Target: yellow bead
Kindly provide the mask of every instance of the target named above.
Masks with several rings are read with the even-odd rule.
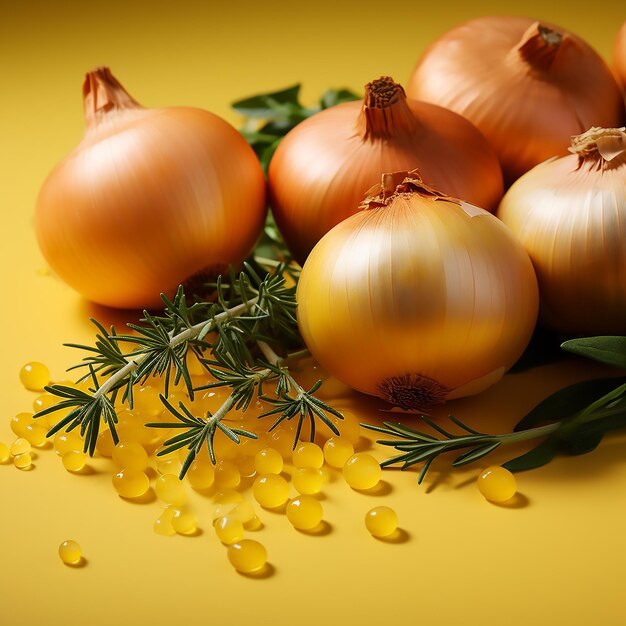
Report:
[[[342,469],[346,462],[354,453],[354,448],[352,443],[347,439],[343,437],[331,437],[325,442],[323,450],[326,463],[332,467]]]
[[[312,468],[318,468],[322,467],[324,461],[324,457],[322,449],[314,443],[310,442],[307,442],[298,444],[292,455],[293,464],[298,468],[303,468],[307,467]]]
[[[282,505],[288,500],[289,487],[288,483],[281,475],[273,474],[258,476],[253,483],[253,493],[254,497],[261,506],[268,508],[274,508]]]
[[[128,469],[123,469],[113,476],[112,481],[114,487],[120,496],[127,498],[136,498],[145,494],[149,488],[149,480],[147,475],[143,471]]]
[[[30,453],[31,449],[31,444],[24,438],[18,438],[11,444],[10,448],[10,452],[14,457],[23,454]]]
[[[222,543],[229,545],[237,542],[243,539],[244,531],[243,522],[235,516],[227,515],[216,519],[214,523],[215,532]]]
[[[51,407],[60,402],[64,399],[48,393],[45,393],[38,396],[33,402],[33,411],[38,412]],[[54,413],[50,414],[54,416]]]
[[[85,466],[86,461],[87,457],[83,452],[79,451],[69,451],[63,455],[62,462],[66,470],[73,472],[78,472],[82,470]]]
[[[33,446],[41,446],[47,442],[47,429],[43,426],[39,424],[30,424],[26,427],[25,432],[23,437]]]
[[[12,418],[10,425],[12,431],[19,437],[24,437],[27,425],[33,425],[37,423],[37,420],[33,419],[33,414],[26,412],[21,412]]]
[[[477,484],[480,492],[487,500],[494,502],[503,502],[508,500],[514,496],[517,490],[516,480],[513,474],[508,470],[499,466],[490,466],[481,473],[477,480]]]
[[[235,462],[236,466],[239,471],[241,477],[251,477],[256,473],[255,458],[254,456],[242,455],[237,458]]]
[[[230,488],[225,490],[221,490],[214,494],[213,498],[216,503],[227,504],[234,504],[242,502],[244,500],[243,495],[239,492]]]
[[[139,422],[142,424],[148,421],[165,410],[165,406],[159,398],[160,391],[156,387],[146,386],[134,391],[133,398],[133,413],[140,414],[144,419]]]
[[[256,453],[255,458],[255,469],[260,474],[280,474],[283,469],[283,458],[280,453],[276,449],[267,447]]]
[[[171,474],[166,474],[159,477],[155,483],[155,489],[157,497],[162,501],[168,504],[179,506],[185,503],[186,499],[186,494],[183,483],[179,480],[178,476]]]
[[[368,531],[375,537],[383,537],[391,535],[397,530],[398,524],[398,518],[396,512],[392,509],[386,506],[377,506],[367,512],[365,518],[365,524]]]
[[[239,571],[243,573],[251,573],[262,569],[265,565],[267,561],[267,552],[264,546],[260,543],[254,540],[244,540],[237,543],[230,545],[228,549],[228,558],[232,565]]]
[[[268,439],[268,445],[278,451],[284,458],[288,458],[292,454],[295,435],[295,430],[288,425],[282,426],[271,432]]]
[[[174,457],[167,456],[165,457],[156,457],[156,468],[158,472],[162,475],[168,474],[172,474],[178,476],[182,468],[182,465],[178,458],[174,456]]]
[[[176,532],[173,527],[172,522],[175,511],[173,508],[167,507],[155,521],[153,525],[154,532],[160,535],[169,536],[176,534]]]
[[[308,495],[320,492],[323,482],[322,470],[308,467],[306,468],[300,468],[296,470],[292,477],[292,482],[297,491],[301,494],[306,494]]]
[[[215,467],[215,482],[219,487],[228,488],[235,488],[240,484],[241,476],[237,467],[230,461],[222,459],[223,460],[218,461]]]
[[[310,530],[319,525],[323,517],[323,508],[321,504],[317,499],[310,495],[302,495],[291,500],[286,507],[286,514],[288,519],[295,528],[302,530]]]
[[[241,521],[244,525],[248,524],[253,521],[256,516],[254,508],[247,500],[235,505],[231,510],[230,514]]]
[[[59,555],[61,559],[65,564],[72,565],[79,563],[82,557],[81,549],[78,543],[72,540],[65,540],[59,547]]]
[[[359,424],[359,419],[351,410],[343,409],[339,409],[343,416],[343,419],[334,418],[333,421],[340,433],[340,436],[354,444],[359,439],[361,432],[361,428]]]
[[[107,429],[100,432],[97,439],[96,448],[97,452],[103,457],[107,458],[111,458],[115,445],[110,429]]]
[[[19,469],[26,469],[30,467],[32,463],[32,458],[30,453],[28,452],[14,456],[14,465]]]
[[[196,459],[189,468],[187,475],[189,482],[193,489],[198,490],[204,490],[209,488],[213,485],[215,478],[215,470],[210,462],[202,459]]]
[[[125,469],[142,471],[148,466],[148,456],[144,448],[139,444],[135,442],[121,442],[113,449],[112,456],[113,461],[118,468]]]
[[[185,535],[193,534],[197,528],[197,521],[195,515],[185,509],[176,509],[172,519],[172,526],[177,533]]]
[[[348,459],[343,468],[343,476],[347,483],[354,489],[366,490],[375,487],[381,478],[382,472],[380,465],[373,456],[367,453],[357,453]]]
[[[60,432],[55,435],[54,442],[54,448],[57,454],[61,456],[71,451],[83,451],[84,447],[84,441],[80,435],[79,429],[76,428],[68,432]]]
[[[0,443],[0,463],[5,463],[9,460],[11,456],[9,448],[5,443],[1,442]]]
[[[41,390],[50,383],[50,373],[48,369],[44,364],[37,362],[29,362],[21,368],[19,376],[22,384],[26,389],[34,391],[39,391]]]

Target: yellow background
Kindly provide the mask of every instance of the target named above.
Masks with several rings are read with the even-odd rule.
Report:
[[[419,623],[424,624],[625,624],[624,583],[626,579],[626,459],[623,435],[614,435],[592,455],[558,460],[545,468],[517,476],[521,494],[510,507],[490,505],[479,495],[473,481],[480,467],[450,472],[445,462],[436,465],[422,487],[416,487],[416,472],[386,472],[387,496],[369,496],[352,492],[339,479],[326,486],[324,505],[331,532],[318,538],[293,531],[282,515],[262,513],[266,528],[257,536],[268,548],[273,575],[257,580],[235,574],[208,523],[209,504],[199,497],[194,500],[203,533],[199,536],[163,538],[152,533],[152,523],[160,510],[158,503],[130,504],[115,496],[103,460],[93,460],[94,475],[68,475],[50,450],[40,452],[31,472],[0,465],[0,624],[242,624],[248,622],[283,624]],[[426,43],[460,21],[477,15],[508,12],[537,16],[578,32],[608,58],[613,37],[626,14],[622,2],[586,3],[502,2],[391,3],[333,2],[113,2],[1,2],[0,9],[0,196],[2,315],[0,442],[12,439],[7,420],[29,407],[34,395],[21,389],[17,377],[20,366],[31,359],[46,362],[58,380],[78,356],[60,345],[65,341],[90,341],[92,333],[86,317],[119,322],[134,318],[90,306],[47,272],[34,240],[32,214],[37,191],[49,169],[82,138],[81,89],[84,72],[98,64],[108,64],[134,97],[147,106],[190,105],[207,108],[237,123],[228,106],[233,99],[302,81],[304,100],[310,103],[329,86],[359,88],[384,73],[404,82]],[[600,369],[569,361],[509,377],[481,397],[451,404],[446,410],[482,429],[507,431],[535,402],[566,383],[600,373]],[[362,519],[366,509],[381,502],[395,507],[408,540],[397,545],[374,540],[365,531]],[[62,565],[55,550],[69,536],[82,543],[88,566],[76,570]],[[362,416],[376,419],[371,403],[361,402]]]

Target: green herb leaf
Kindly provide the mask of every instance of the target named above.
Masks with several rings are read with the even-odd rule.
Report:
[[[558,449],[558,445],[554,439],[548,438],[524,454],[504,463],[502,466],[512,472],[523,471],[537,468],[547,464],[556,456]]]
[[[292,107],[302,108],[299,101],[300,84],[296,84],[287,88],[272,92],[257,95],[239,100],[233,103],[232,106],[237,112],[247,117],[265,119],[271,119],[275,116],[277,111],[282,112],[286,110],[285,105],[292,105]]]
[[[562,343],[561,346],[566,351],[598,361],[605,364],[617,367],[621,369],[626,369],[626,337],[622,336],[597,336],[595,337],[581,338],[569,340]]]

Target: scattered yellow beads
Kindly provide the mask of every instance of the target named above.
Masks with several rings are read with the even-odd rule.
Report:
[[[97,440],[96,447],[97,452],[102,456],[107,458],[111,458],[115,445],[112,435],[110,430],[106,429],[99,433]]]
[[[112,458],[117,467],[123,469],[142,471],[148,466],[148,456],[144,448],[139,444],[135,442],[119,442],[112,451]]]
[[[365,524],[368,531],[375,537],[386,537],[392,534],[397,530],[398,524],[398,518],[396,512],[388,506],[377,506],[368,511],[365,517]]]
[[[83,452],[79,451],[69,451],[63,455],[62,460],[63,465],[67,471],[74,472],[80,472],[85,466],[87,457]]]
[[[76,565],[81,561],[82,553],[80,546],[76,541],[70,540],[65,540],[59,547],[59,556],[64,563],[70,565]]]
[[[9,460],[11,456],[9,448],[5,443],[1,442],[0,443],[0,463],[4,463],[8,461]]]
[[[292,461],[296,468],[304,468],[308,467],[317,469],[321,468],[324,462],[324,455],[322,449],[314,443],[310,442],[306,442],[304,443],[300,443],[293,452],[292,457]]]
[[[195,515],[186,509],[176,509],[172,518],[172,528],[179,534],[187,535],[192,534],[197,530],[197,521]]]
[[[28,452],[14,456],[14,465],[19,469],[27,469],[31,466],[32,462],[32,458],[30,453]]]
[[[31,445],[36,446],[40,446],[46,443],[47,439],[47,429],[43,426],[39,424],[30,424],[26,426],[25,431],[23,436]]]
[[[28,412],[21,412],[12,418],[10,425],[12,431],[19,437],[24,437],[28,425],[36,424],[36,420],[33,418],[33,414]]]
[[[113,485],[120,496],[127,498],[135,498],[140,497],[148,491],[149,487],[149,480],[147,475],[143,472],[139,470],[127,469],[123,469],[116,474],[112,478]]]
[[[165,409],[165,405],[161,401],[159,396],[160,392],[155,388],[151,386],[146,386],[138,389],[133,395],[133,411],[139,413],[147,417],[153,417],[159,414]]]
[[[487,500],[494,502],[504,502],[512,498],[515,494],[517,490],[517,484],[514,475],[508,470],[499,466],[490,466],[481,473],[477,480],[478,489]]]
[[[254,521],[257,516],[253,507],[249,502],[244,501],[232,507],[230,514],[234,517],[240,520],[244,525],[244,527]]]
[[[45,393],[38,396],[33,402],[33,408],[35,412],[39,412],[56,404],[61,401],[61,399],[51,394]],[[53,412],[51,415],[55,416]]]
[[[162,501],[168,504],[179,506],[185,503],[186,499],[186,494],[183,483],[179,480],[178,476],[171,474],[164,474],[157,479],[155,483],[155,489],[157,497]]]
[[[260,474],[279,474],[282,472],[284,463],[282,455],[275,448],[266,447],[255,454],[255,465],[256,471]]]
[[[288,500],[289,487],[287,482],[281,475],[273,474],[258,476],[253,483],[253,493],[254,497],[261,506],[268,508],[274,508],[282,505]]]
[[[308,495],[302,495],[289,502],[286,508],[286,514],[288,519],[296,529],[305,530],[311,530],[319,525],[323,516],[323,508],[320,502],[312,496]]]
[[[294,431],[287,427],[279,427],[270,434],[268,438],[268,442],[269,446],[277,450],[284,458],[288,458],[292,454],[294,439]]]
[[[49,385],[50,381],[50,373],[48,368],[44,364],[37,362],[29,362],[21,368],[19,375],[22,384],[26,389],[34,391],[39,391],[43,390],[45,386]]]
[[[373,456],[367,453],[357,453],[348,459],[343,468],[343,476],[347,483],[354,489],[366,490],[375,487],[381,478],[382,472],[380,465]]]
[[[30,453],[31,449],[31,444],[24,438],[18,438],[11,444],[10,448],[10,452],[12,456],[16,456],[28,453]]]
[[[71,451],[82,451],[84,447],[84,441],[80,435],[79,429],[76,428],[68,432],[60,432],[55,435],[53,447],[58,455],[62,456]]]
[[[234,515],[227,515],[218,518],[214,523],[215,532],[222,543],[229,545],[236,543],[243,539],[244,533],[244,529],[243,522]]]
[[[297,469],[292,477],[292,482],[297,491],[301,494],[309,495],[319,493],[322,487],[323,481],[323,475],[321,470],[309,467]]]
[[[193,489],[198,490],[204,490],[210,488],[213,484],[215,480],[215,471],[210,462],[197,459],[191,464],[187,474],[187,477]]]
[[[324,444],[323,450],[326,463],[332,467],[341,469],[349,458],[354,454],[354,448],[351,442],[347,439],[343,437],[331,437]]]
[[[154,532],[160,535],[167,536],[171,536],[177,533],[176,532],[172,524],[173,517],[175,512],[173,508],[167,507],[162,513],[155,521],[153,525]]]
[[[228,460],[221,459],[223,460],[218,461],[215,467],[215,483],[221,487],[231,489],[236,488],[241,483],[241,476],[239,471],[235,464]]]
[[[260,543],[254,540],[247,540],[245,539],[237,543],[230,545],[228,549],[228,558],[231,563],[239,572],[246,573],[252,573],[261,570],[265,565],[267,561],[267,552],[264,546]]]

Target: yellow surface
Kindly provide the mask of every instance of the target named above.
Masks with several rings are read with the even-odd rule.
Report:
[[[559,460],[542,469],[517,476],[521,494],[511,507],[487,504],[473,482],[481,467],[450,472],[444,462],[436,465],[422,487],[416,487],[416,473],[385,472],[386,489],[378,497],[353,492],[338,478],[323,489],[328,533],[316,537],[296,532],[282,514],[263,513],[264,530],[248,535],[265,543],[272,568],[268,577],[256,580],[235,573],[209,525],[210,505],[199,496],[193,500],[202,532],[196,537],[161,537],[151,530],[161,508],[158,503],[129,504],[114,494],[105,460],[94,459],[90,475],[69,475],[51,450],[38,452],[31,472],[0,465],[0,623],[9,625],[74,624],[300,624],[404,623],[439,624],[624,624],[626,472],[625,437],[616,434],[591,455]],[[20,388],[18,369],[31,359],[46,362],[57,380],[78,356],[60,345],[64,341],[89,341],[93,335],[86,317],[119,322],[134,318],[88,305],[48,273],[36,247],[32,226],[33,205],[39,185],[52,166],[79,141],[82,131],[80,88],[85,70],[106,63],[139,101],[147,105],[186,104],[207,108],[236,122],[227,105],[234,98],[303,81],[305,100],[311,101],[328,86],[359,86],[383,73],[404,81],[426,42],[464,18],[505,10],[500,2],[382,3],[197,2],[114,2],[25,2],[0,4],[0,214],[2,270],[2,413],[0,441],[11,441],[8,419],[30,406],[35,395]],[[452,403],[446,409],[482,430],[507,431],[527,409],[553,389],[601,371],[585,365],[567,362],[507,378],[480,398]],[[625,16],[621,2],[552,4],[530,1],[508,5],[505,11],[537,15],[579,32],[608,57],[614,33]],[[364,527],[364,513],[378,503],[396,508],[405,541],[395,544],[373,539]],[[61,541],[72,538],[80,543],[87,563],[82,569],[64,566],[56,553]],[[375,403],[361,402],[364,418],[376,419]]]

